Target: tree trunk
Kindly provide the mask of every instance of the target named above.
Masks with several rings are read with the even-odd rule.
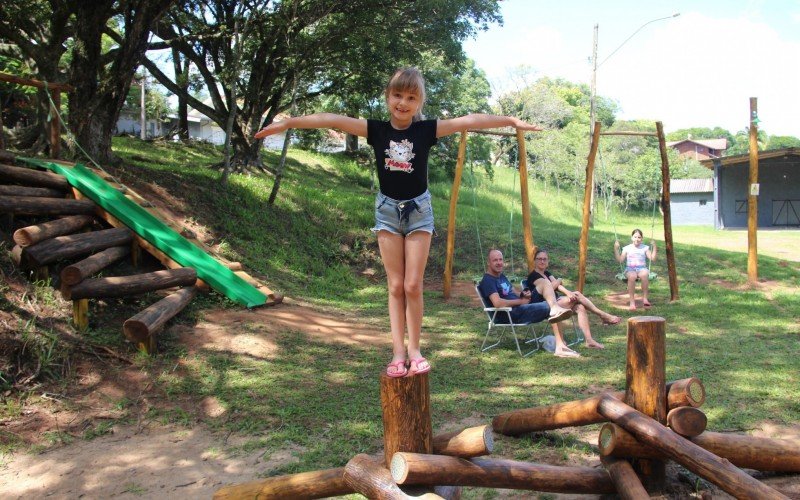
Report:
[[[36,225],[29,226],[21,228],[14,232],[13,237],[14,241],[21,247],[27,247],[48,239],[64,235],[71,234],[89,225],[94,221],[94,217],[86,215],[76,215],[62,218]]]
[[[603,397],[597,410],[635,436],[639,441],[661,451],[668,457],[674,460],[699,476],[711,482],[736,498],[780,499],[789,500],[785,496],[734,466],[728,461],[719,457],[671,431],[652,418],[613,398]]]
[[[63,268],[61,272],[61,280],[64,285],[73,286],[81,282],[92,275],[130,254],[132,248],[129,244],[124,246],[115,246],[94,254],[81,261]]]
[[[213,500],[274,499],[309,499],[333,497],[352,493],[355,491],[344,480],[344,467],[280,476],[222,487],[213,494]]]
[[[118,2],[111,0],[92,2],[75,2],[75,42],[72,54],[71,73],[74,90],[70,94],[70,124],[77,141],[94,161],[101,163],[112,162],[115,158],[111,150],[111,138],[122,106],[127,96],[133,77],[144,55],[151,27],[175,0],[132,0],[124,6],[129,9],[123,17],[122,36],[109,33],[106,27],[110,18],[118,13],[113,9]],[[110,34],[118,45],[111,63],[106,66],[102,46],[102,34]]]
[[[627,460],[614,457],[606,456],[600,459],[612,480],[620,497],[624,500],[640,500],[649,498],[649,495],[644,488],[635,472],[630,464]]]
[[[191,286],[180,290],[160,300],[124,322],[123,329],[124,334],[131,342],[138,343],[144,342],[162,329],[167,322],[185,308],[197,294],[197,287]]]
[[[493,447],[493,439],[491,426],[483,425],[453,432],[434,436],[433,441],[433,450],[434,454],[469,458],[491,454]]]
[[[0,196],[18,196],[41,197],[51,198],[64,197],[65,193],[64,191],[48,188],[27,187],[12,185],[0,185]]]
[[[469,460],[453,457],[402,452],[397,452],[391,462],[391,475],[398,484],[437,485],[441,484],[484,487],[533,490],[543,492],[574,493],[612,493],[616,492],[613,484],[606,471],[589,467],[566,467],[531,463],[504,459],[476,458]]]
[[[73,287],[62,287],[62,296],[67,300],[77,300],[83,298],[99,298],[122,297],[180,286],[193,286],[197,280],[196,271],[191,268],[183,268],[179,269],[165,270],[130,276],[124,276],[104,278],[98,278],[86,280]]]
[[[425,374],[408,377],[391,378],[383,371],[380,376],[380,389],[384,434],[384,450],[385,464],[389,464],[394,453],[400,451],[406,451],[420,453],[433,453],[433,439],[430,409],[429,376]]]
[[[48,172],[22,167],[18,167],[0,164],[0,174],[4,181],[12,181],[26,186],[51,188],[64,192],[68,190],[70,186],[66,178],[60,175]]]
[[[172,51],[173,68],[176,79],[176,83],[180,88],[184,92],[177,94],[178,100],[177,112],[178,116],[178,125],[177,134],[179,139],[183,142],[187,142],[189,138],[188,109],[188,104],[184,94],[188,94],[189,90],[189,60],[182,61],[181,53],[173,46]]]
[[[86,215],[95,213],[96,205],[90,200],[81,200],[61,198],[28,197],[18,196],[0,196],[0,213],[7,213],[19,215],[71,215],[82,214]]]
[[[133,241],[133,234],[128,228],[115,228],[57,237],[39,243],[27,248],[28,257],[35,263],[40,266],[61,260],[87,254],[115,246],[127,245]]]

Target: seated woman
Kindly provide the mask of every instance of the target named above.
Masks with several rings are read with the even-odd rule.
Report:
[[[586,297],[577,291],[570,291],[563,286],[562,280],[554,277],[547,269],[549,265],[549,257],[546,251],[541,249],[536,251],[534,269],[528,277],[528,283],[530,287],[535,287],[535,292],[532,288],[532,302],[544,300],[540,291],[548,282],[556,292],[564,294],[558,298],[558,305],[571,309],[577,314],[579,327],[583,331],[587,347],[599,349],[603,349],[604,345],[594,340],[591,334],[588,312],[592,312],[602,319],[603,325],[613,325],[620,322],[621,318],[603,311],[596,306]],[[556,323],[553,327],[557,339],[561,336]]]

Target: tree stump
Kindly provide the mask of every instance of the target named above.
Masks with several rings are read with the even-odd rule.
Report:
[[[666,368],[665,319],[653,316],[641,316],[628,319],[627,344],[626,380],[625,402],[631,407],[652,418],[662,424],[666,424],[667,409],[666,400],[666,383],[665,376]],[[634,462],[634,468],[640,476],[644,487],[652,494],[660,494],[664,489],[666,477],[666,464],[659,460],[642,459]]]
[[[429,454],[433,452],[433,438],[430,408],[429,377],[427,373],[408,377],[391,378],[385,372],[380,375],[380,391],[384,430],[384,457],[386,466],[390,465],[393,454],[400,451]]]

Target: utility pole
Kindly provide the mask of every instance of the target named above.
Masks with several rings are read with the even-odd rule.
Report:
[[[590,95],[590,130],[589,128],[590,137],[594,137],[595,113],[596,87],[597,57],[599,23],[594,25],[593,47],[592,60],[592,73]],[[595,182],[594,177],[592,177],[590,197],[589,216],[589,227],[593,227],[593,220],[595,201]]]

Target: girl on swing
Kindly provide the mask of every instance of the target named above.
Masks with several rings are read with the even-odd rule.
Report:
[[[355,118],[329,113],[320,113],[290,118],[269,125],[254,135],[258,139],[293,128],[303,129],[334,128],[349,134],[367,138],[375,153],[380,188],[375,201],[375,225],[371,230],[376,233],[380,253],[387,276],[388,304],[393,350],[393,358],[386,368],[386,375],[390,377],[409,376],[429,372],[432,365],[421,355],[420,342],[423,313],[423,278],[434,228],[434,220],[428,183],[428,155],[438,138],[470,129],[482,129],[510,126],[523,130],[542,130],[515,117],[475,114],[443,120],[424,120],[421,113],[426,98],[424,78],[416,68],[404,68],[395,72],[385,90],[385,100],[390,116],[388,121]],[[408,334],[408,347],[404,346],[406,330]]]
[[[632,243],[622,248],[620,253],[620,243],[617,239],[614,244],[614,255],[618,262],[626,261],[625,275],[627,279],[627,285],[629,296],[629,310],[636,310],[635,293],[636,280],[640,279],[643,299],[643,307],[648,308],[651,304],[648,299],[649,283],[649,269],[647,265],[647,259],[653,262],[656,258],[657,251],[654,239],[651,242],[652,249],[647,245],[642,244],[643,234],[641,230],[637,228],[632,231],[631,236]]]

